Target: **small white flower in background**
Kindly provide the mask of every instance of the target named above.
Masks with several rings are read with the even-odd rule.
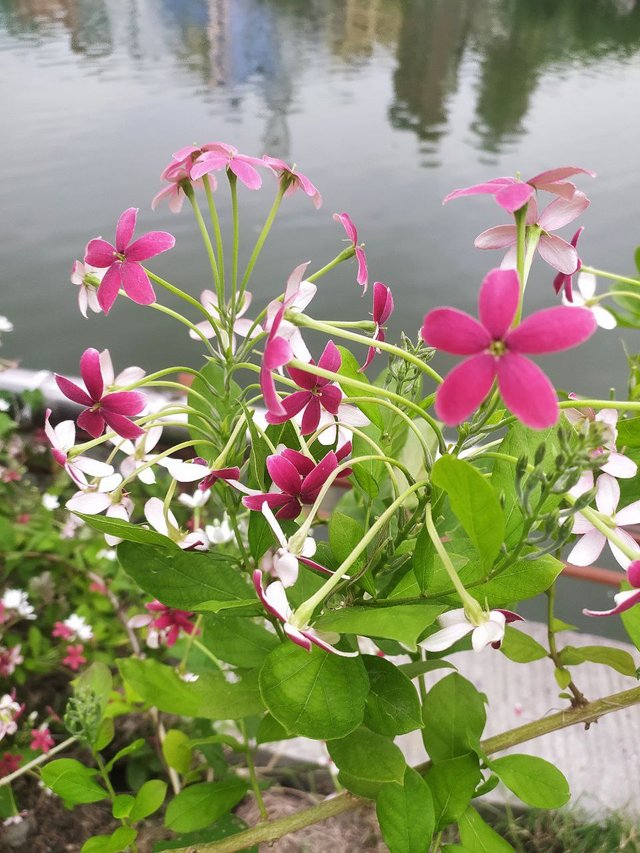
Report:
[[[76,531],[85,525],[85,522],[77,516],[70,514],[61,529],[60,533],[60,537],[66,540],[74,538]]]
[[[117,557],[117,552],[113,549],[102,549],[96,553],[96,559],[104,559],[110,561],[115,561]]]
[[[52,511],[60,507],[59,499],[57,496],[50,493],[44,493],[41,500],[42,505],[46,510]]]
[[[74,637],[83,642],[87,642],[94,637],[92,628],[83,617],[75,613],[64,620],[63,624],[72,632]]]
[[[435,652],[444,651],[466,635],[471,634],[472,646],[475,652],[480,652],[490,645],[495,648],[499,648],[504,637],[507,622],[523,619],[519,615],[507,610],[499,609],[483,613],[484,619],[479,625],[471,623],[463,607],[449,611],[438,618],[441,629],[418,644],[427,651]]]
[[[5,412],[9,411],[10,407],[10,405],[9,401],[4,398],[0,397],[0,412]]]
[[[71,283],[79,287],[78,296],[78,303],[81,314],[86,318],[88,307],[95,313],[101,313],[101,308],[97,298],[97,286],[86,281],[86,277],[90,275],[101,281],[107,270],[95,268],[78,260],[75,260],[72,269],[70,279]]]
[[[13,331],[13,324],[9,321],[7,317],[0,315],[0,333],[9,332]],[[1,345],[1,337],[0,339],[0,347]]]
[[[199,679],[199,675],[191,672],[185,672],[183,673],[179,673],[179,677],[186,683],[191,683],[195,682]]]
[[[268,558],[263,564],[270,574],[282,582],[283,587],[290,587],[297,581],[299,569],[299,561],[309,564],[323,572],[327,573],[326,569],[310,561],[316,550],[316,544],[313,538],[307,537],[304,542],[301,549],[295,551],[291,550],[291,545],[275,516],[265,501],[262,506],[262,512],[273,532],[280,546],[274,553],[272,559]]]
[[[4,694],[0,699],[0,741],[6,736],[14,734],[17,730],[17,726],[16,719],[21,710],[20,704],[15,701],[14,697],[10,694]]]
[[[33,607],[29,602],[28,594],[25,591],[17,589],[7,589],[4,593],[0,602],[5,612],[9,611],[24,619],[33,620],[37,618]]]
[[[617,325],[617,321],[613,314],[597,302],[592,303],[596,290],[596,276],[592,273],[580,272],[577,281],[577,291],[573,290],[573,302],[567,300],[565,295],[562,296],[563,305],[584,307],[588,308],[592,313],[599,327],[606,329],[614,329]]]
[[[191,495],[184,493],[179,495],[178,501],[185,506],[191,509],[202,508],[207,502],[211,495],[211,491],[208,489],[204,491],[198,489]]]
[[[145,503],[144,514],[147,521],[156,531],[169,538],[182,549],[208,550],[208,542],[205,532],[201,530],[195,530],[191,532],[182,531],[173,513],[169,510],[165,511],[163,502],[160,498],[152,497]]]
[[[226,544],[234,540],[235,536],[228,515],[224,513],[222,520],[215,520],[210,524],[205,526],[205,532],[209,541],[213,545],[217,545]]]

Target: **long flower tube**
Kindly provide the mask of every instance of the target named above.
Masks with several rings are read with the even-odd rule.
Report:
[[[271,208],[260,233],[256,241],[241,281],[239,292],[241,296],[244,292],[248,284],[252,273],[277,214],[284,195],[287,190],[287,185],[282,181]]]
[[[198,225],[209,260],[213,279],[220,303],[224,300],[224,292],[216,259],[215,254],[209,233],[192,186],[188,184],[185,188],[185,193],[191,204],[196,221]]]

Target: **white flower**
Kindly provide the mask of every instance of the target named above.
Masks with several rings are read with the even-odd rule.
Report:
[[[57,509],[60,505],[59,500],[57,496],[47,492],[43,494],[41,501],[42,505],[45,509],[51,511]]]
[[[252,338],[259,334],[260,328],[248,319],[241,319],[249,308],[252,300],[252,294],[245,291],[238,304],[236,310],[231,341],[231,348],[234,352],[236,346],[235,335],[246,337],[250,331]],[[220,332],[221,338],[220,342],[222,349],[226,350],[230,344],[228,335],[221,326],[222,322],[219,309],[217,296],[212,290],[205,290],[201,293],[200,302],[212,318]],[[209,339],[217,337],[216,331],[211,323],[206,320],[195,325],[205,337]],[[197,340],[201,337],[192,329],[189,334],[192,339]]]
[[[101,281],[107,270],[95,268],[78,260],[75,260],[72,269],[70,279],[71,283],[79,287],[78,296],[78,302],[80,311],[85,318],[87,317],[87,308],[89,308],[95,313],[101,313],[101,308],[97,296],[97,286],[86,281],[86,277],[90,275]]]
[[[10,405],[9,401],[4,398],[0,398],[0,412],[5,412],[9,411],[10,407]]]
[[[79,512],[90,515],[98,514],[106,510],[107,517],[128,521],[133,510],[133,501],[118,489],[122,481],[121,475],[114,473],[107,477],[102,478],[92,485],[80,490],[66,503],[66,507],[73,512]],[[120,537],[105,533],[105,540],[109,546],[113,546],[122,541]]]
[[[482,614],[484,618],[479,624],[471,623],[463,607],[449,611],[438,618],[441,629],[418,644],[427,651],[436,652],[443,651],[471,632],[472,646],[475,652],[480,652],[490,645],[499,648],[503,639],[507,622],[523,619],[513,612],[505,610],[493,610]]]
[[[195,509],[203,507],[207,502],[211,495],[211,491],[208,489],[204,491],[198,489],[191,495],[184,493],[179,495],[178,501],[185,506],[191,509]]]
[[[598,301],[594,299],[596,288],[596,276],[592,273],[580,272],[577,279],[577,288],[579,292],[573,291],[573,301],[569,301],[564,294],[562,298],[563,304],[570,306],[587,307],[592,313],[597,323],[601,328],[608,329],[614,329],[617,325],[617,321],[613,314],[600,305]]]
[[[316,550],[316,544],[313,538],[307,537],[300,548],[293,548],[291,542],[287,538],[269,506],[266,501],[262,505],[262,512],[273,532],[280,546],[274,553],[269,569],[270,573],[282,582],[283,587],[290,587],[297,581],[300,560],[305,563],[310,563],[322,571],[329,573],[326,569],[312,562],[309,558],[313,556]]]
[[[118,448],[128,455],[122,462],[120,468],[124,477],[128,478],[135,474],[142,483],[151,484],[156,482],[155,474],[152,467],[144,467],[146,463],[154,461],[154,456],[151,452],[159,442],[163,429],[162,425],[149,428],[142,436],[133,441],[127,440],[116,442]]]
[[[165,512],[163,501],[159,498],[153,497],[146,502],[144,509],[145,518],[156,531],[169,538],[182,549],[208,550],[208,544],[206,534],[201,530],[195,530],[191,532],[186,532],[181,530],[174,515],[168,508]]]
[[[113,474],[114,470],[112,466],[89,457],[78,455],[69,460],[69,452],[75,445],[76,428],[75,423],[71,420],[61,422],[54,427],[50,423],[51,409],[46,409],[44,429],[52,448],[52,454],[57,463],[63,467],[78,486],[83,487],[88,485],[86,475],[93,477],[107,477]]]
[[[11,332],[13,329],[13,324],[9,321],[7,317],[0,315],[0,332]],[[1,347],[1,340],[0,345]]]
[[[224,513],[222,520],[215,520],[209,525],[205,525],[205,532],[210,543],[214,545],[226,544],[234,540],[235,535],[230,523],[228,515]]]
[[[113,549],[102,549],[96,553],[96,559],[102,559],[110,561],[115,561],[117,557],[117,552]]]
[[[116,376],[114,376],[114,370],[112,361],[109,350],[105,348],[100,354],[100,366],[102,373],[105,388],[108,389],[117,387],[126,386],[139,381],[145,376],[145,372],[142,368],[135,366],[127,367]]]
[[[15,701],[12,695],[8,694],[4,694],[0,699],[0,741],[6,736],[14,734],[17,730],[17,726],[16,719],[20,712],[21,708],[20,704]]]
[[[87,642],[93,638],[93,632],[92,628],[83,617],[73,612],[68,618],[64,620],[63,624],[73,633],[74,637],[83,642]]]
[[[24,591],[17,589],[7,589],[4,593],[0,601],[5,611],[11,611],[23,619],[33,620],[37,618],[33,607],[29,602],[28,594]]]

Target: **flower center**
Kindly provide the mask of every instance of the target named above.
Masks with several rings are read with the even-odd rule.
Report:
[[[495,340],[490,343],[489,348],[489,352],[493,355],[497,357],[504,356],[507,350],[505,343],[501,340]]]

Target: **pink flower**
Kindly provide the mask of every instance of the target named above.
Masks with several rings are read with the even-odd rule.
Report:
[[[366,291],[368,284],[368,272],[366,256],[364,249],[361,245],[358,245],[358,233],[356,228],[350,217],[347,213],[335,213],[333,217],[335,221],[341,223],[349,239],[353,245],[355,255],[358,265],[356,280],[363,288],[363,296]]]
[[[267,410],[271,415],[280,416],[286,416],[287,412],[283,406],[277,393],[272,371],[284,367],[294,356],[290,343],[277,334],[286,309],[286,303],[283,303],[273,320],[265,345],[260,371],[260,387]]]
[[[86,664],[87,660],[83,655],[83,644],[76,644],[66,646],[66,655],[61,662],[74,671],[77,671],[82,665]]]
[[[480,289],[479,298],[480,322],[464,312],[448,307],[434,309],[426,315],[421,333],[424,342],[447,353],[470,356],[450,372],[436,393],[436,413],[448,426],[459,424],[475,410],[489,394],[495,379],[506,407],[529,427],[540,430],[557,422],[558,408],[555,389],[545,374],[532,362],[523,355],[556,352],[576,346],[589,338],[596,328],[594,317],[584,309],[557,306],[534,313],[514,329],[510,328],[518,307],[520,295],[519,280],[516,271],[494,269],[488,273]]]
[[[593,459],[602,458],[600,470],[617,478],[629,479],[637,475],[637,464],[629,457],[616,451],[618,412],[614,409],[603,409],[596,413],[591,407],[576,407],[563,410],[565,416],[579,432],[586,432],[591,424],[595,424],[601,431],[602,445],[591,453]],[[582,474],[578,483],[569,492],[576,497],[592,489],[594,485],[594,474],[592,470],[587,470]],[[569,394],[569,399],[574,399],[579,403],[575,394]]]
[[[313,299],[317,291],[316,285],[303,279],[304,274],[310,262],[305,262],[294,269],[288,279],[283,300],[273,300],[268,306],[263,328],[265,332],[270,332],[276,317],[280,316],[278,331],[278,337],[288,342],[295,357],[306,362],[311,359],[311,355],[303,339],[300,328],[290,321],[283,317],[283,306],[285,311],[298,313],[302,312]]]
[[[237,306],[231,340],[231,349],[235,352],[235,335],[246,338],[251,331],[251,337],[255,337],[259,332],[259,328],[251,319],[241,319],[251,305],[252,294],[245,291],[240,302]],[[216,294],[210,290],[205,290],[201,292],[200,302],[217,324],[221,334],[220,346],[224,349],[228,348],[229,343],[228,334],[220,326],[222,322]],[[217,333],[211,322],[206,320],[195,325],[207,339],[216,337]],[[200,336],[192,329],[188,335],[195,340],[201,340]]]
[[[295,643],[310,652],[314,644],[325,651],[348,657],[358,656],[359,652],[343,652],[338,650],[333,646],[340,640],[340,635],[332,632],[320,632],[309,626],[297,627],[293,622],[295,615],[289,604],[283,584],[279,581],[272,582],[265,588],[263,584],[263,576],[261,570],[255,570],[253,574],[253,580],[256,591],[266,610],[282,622],[285,634]]]
[[[287,187],[284,196],[287,197],[293,195],[297,189],[301,189],[307,196],[311,198],[315,208],[318,209],[322,206],[322,198],[319,191],[312,182],[308,178],[293,167],[289,167],[283,160],[264,155],[263,160],[264,162]]]
[[[72,638],[74,634],[73,630],[66,625],[61,621],[55,621],[53,629],[51,635],[54,638],[61,638],[67,640]]]
[[[155,294],[147,275],[139,262],[151,258],[172,248],[175,244],[175,239],[170,233],[159,231],[149,232],[132,242],[138,212],[138,208],[129,208],[123,212],[117,223],[115,246],[101,238],[94,238],[87,244],[84,261],[94,267],[107,269],[97,293],[98,301],[105,314],[108,314],[116,299],[120,288],[135,302],[142,305],[147,305],[155,302]]]
[[[224,169],[232,172],[248,189],[259,190],[262,184],[262,179],[255,166],[264,166],[265,164],[261,159],[240,154],[235,147],[224,143],[209,143],[201,147],[203,154],[199,155],[191,168],[191,179],[196,180],[206,174]]]
[[[512,611],[501,609],[494,610],[484,614],[485,618],[478,626],[469,620],[464,608],[460,608],[449,611],[437,619],[442,628],[418,644],[427,651],[436,652],[443,651],[465,636],[471,634],[473,648],[476,653],[480,652],[490,645],[494,648],[500,648],[504,637],[506,624],[518,620],[522,621],[523,617]]]
[[[191,180],[191,168],[195,159],[202,154],[202,149],[194,146],[187,146],[173,153],[171,162],[165,168],[161,174],[161,180],[167,181],[168,185],[160,190],[150,203],[153,211],[163,199],[168,199],[169,209],[176,214],[181,211],[186,195],[184,189],[185,184],[189,183],[194,186],[201,182]],[[213,191],[217,188],[216,178],[212,175],[210,180]]]
[[[20,766],[23,759],[22,755],[5,752],[0,759],[0,778],[7,776],[16,771]]]
[[[579,257],[577,259],[577,266],[573,273],[568,274],[563,272],[559,272],[554,279],[553,286],[557,295],[563,290],[563,303],[573,303],[573,276],[581,270],[582,263]],[[571,244],[577,252],[577,244],[581,234],[585,226],[581,226],[575,233],[571,241]]]
[[[30,749],[34,751],[40,751],[47,753],[54,746],[55,742],[49,731],[47,725],[40,728],[31,730],[31,738]]]
[[[21,645],[18,644],[10,648],[0,647],[0,677],[7,678],[14,674],[16,667],[25,662],[21,652]]]
[[[96,278],[100,281],[104,275],[104,270],[95,269],[89,266],[76,259],[73,264],[70,279],[71,283],[79,287],[78,296],[78,303],[81,314],[86,318],[88,307],[95,313],[100,313],[102,309],[98,300],[97,293],[95,285],[87,281],[87,276],[92,276]]]
[[[640,602],[640,560],[633,560],[627,568],[627,580],[634,589],[622,591],[614,595],[615,607],[606,611],[595,611],[587,609],[583,609],[582,614],[593,617],[602,617],[614,615],[618,615],[630,609]]]
[[[620,495],[620,488],[616,479],[605,472],[597,478],[595,500],[598,511],[607,518],[613,533],[630,547],[637,550],[637,546],[633,537],[622,528],[626,526],[640,523],[640,501],[633,502],[622,509],[617,511]],[[591,565],[600,555],[607,541],[615,559],[624,568],[628,568],[632,561],[618,546],[611,541],[586,518],[580,512],[574,516],[573,533],[581,536],[567,557],[567,561],[579,566]]]
[[[374,282],[373,305],[373,319],[376,326],[373,338],[374,341],[385,341],[385,324],[391,315],[394,309],[394,302],[392,293],[390,288],[380,282]],[[360,370],[364,371],[372,361],[375,355],[380,350],[373,346],[369,348],[365,362]]]
[[[200,491],[207,491],[219,480],[226,481],[237,487],[237,482],[240,476],[240,470],[237,466],[221,469],[210,469],[208,474],[199,484]]]
[[[96,439],[104,432],[105,424],[122,437],[128,439],[133,439],[143,434],[143,430],[131,421],[131,417],[140,414],[146,405],[146,399],[143,394],[135,391],[123,391],[104,394],[105,384],[100,359],[100,355],[96,349],[88,348],[82,355],[80,365],[81,374],[87,390],[81,389],[77,384],[55,373],[56,383],[64,395],[74,402],[87,407],[77,419],[77,425]]]
[[[70,477],[79,485],[85,488],[88,484],[85,475],[100,477],[108,477],[114,473],[113,466],[81,455],[75,456],[70,460],[67,452],[74,447],[76,431],[74,422],[70,420],[64,421],[52,427],[50,423],[51,410],[47,409],[45,415],[45,423],[44,430],[52,446],[52,455],[57,463],[66,470]]]
[[[574,246],[556,235],[550,233],[570,223],[588,207],[590,202],[583,193],[576,191],[572,199],[556,198],[539,216],[535,199],[531,199],[528,206],[526,221],[528,226],[535,226],[541,230],[537,247],[538,253],[548,264],[562,273],[571,275],[577,271],[579,262],[577,252]],[[502,263],[502,267],[515,267],[517,231],[515,224],[492,227],[481,233],[473,243],[478,249],[509,249]]]
[[[443,199],[443,204],[456,198],[481,194],[487,194],[492,195],[498,204],[509,213],[513,213],[518,210],[532,198],[535,190],[548,192],[569,200],[573,198],[576,191],[575,185],[565,179],[576,174],[586,174],[594,178],[596,173],[579,167],[561,167],[543,172],[524,182],[512,177],[503,177],[491,180],[487,182],[452,191]]]
[[[192,612],[171,608],[156,600],[144,605],[150,615],[141,615],[130,620],[130,625],[137,628],[146,625],[159,632],[160,637],[168,647],[174,646],[179,637],[181,632],[191,636],[196,630],[192,620],[195,614]]]

